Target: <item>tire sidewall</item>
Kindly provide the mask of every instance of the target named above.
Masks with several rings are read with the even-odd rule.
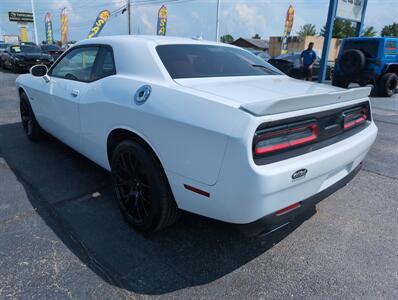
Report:
[[[391,97],[394,94],[398,84],[398,76],[394,73],[387,73],[382,76],[382,77],[379,84],[379,92],[381,96]],[[394,89],[390,89],[390,84],[391,86],[392,81],[394,81],[393,83],[395,87]]]

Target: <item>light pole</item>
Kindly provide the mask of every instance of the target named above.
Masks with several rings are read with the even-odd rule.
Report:
[[[33,17],[33,21],[35,37],[35,41],[36,45],[40,44],[38,42],[37,25],[36,22],[36,18],[34,4],[34,0],[31,0],[32,13]]]
[[[220,15],[220,4],[221,0],[217,0],[217,9],[216,30],[216,42],[219,42],[219,31],[220,21],[219,23]]]

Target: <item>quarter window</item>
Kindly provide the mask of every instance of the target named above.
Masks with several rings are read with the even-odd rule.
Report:
[[[93,80],[95,80],[109,76],[116,74],[114,59],[112,49],[110,46],[106,46],[102,47],[100,52],[99,52],[96,64],[96,68],[93,75]]]
[[[95,60],[99,50],[99,47],[83,47],[72,50],[63,57],[54,67],[51,72],[51,76],[74,80],[87,82],[92,81],[92,73]]]

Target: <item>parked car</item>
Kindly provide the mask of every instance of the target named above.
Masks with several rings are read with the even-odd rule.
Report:
[[[36,46],[26,45],[9,45],[6,49],[2,54],[1,58],[2,62],[2,67],[8,69],[12,70],[13,72],[17,72],[21,70],[29,70],[33,66],[37,64],[43,64],[47,66],[51,65],[54,60],[50,55],[44,53],[40,48]]]
[[[2,55],[7,48],[10,44],[6,43],[0,43],[0,67],[2,67]]]
[[[293,52],[295,53],[283,54],[273,58],[269,59],[268,62],[273,65],[284,73],[289,76],[298,79],[302,79],[303,69],[300,58],[301,56],[301,52]],[[317,80],[319,76],[320,66],[320,57],[317,57],[316,61],[313,67],[313,80]],[[328,64],[326,74],[326,79],[329,80],[331,79],[331,75],[333,72],[333,66],[330,64]]]
[[[352,82],[357,83],[363,86],[370,84],[374,85],[375,94],[380,96],[389,97],[394,94],[398,84],[398,38],[385,37],[383,38],[352,38],[344,39],[339,52],[333,80],[333,85],[345,88]]]
[[[255,55],[259,57],[265,61],[268,62],[268,61],[271,57],[268,53],[263,51],[257,50],[247,49]]]
[[[58,59],[58,58],[64,51],[64,50],[55,45],[47,44],[42,44],[40,46],[43,52],[48,54],[52,56],[54,60]]]
[[[308,210],[312,210],[317,202],[344,185],[357,173],[365,156],[376,138],[377,128],[372,120],[368,87],[349,90],[292,79],[259,58],[238,47],[219,43],[180,38],[149,36],[113,36],[81,41],[71,48],[47,70],[45,65],[37,65],[31,69],[31,74],[20,75],[15,82],[20,98],[22,126],[28,138],[37,142],[44,130],[112,173],[116,198],[127,221],[138,230],[149,232],[157,231],[175,222],[181,209],[219,220],[236,224],[246,232],[272,231],[287,224]]]

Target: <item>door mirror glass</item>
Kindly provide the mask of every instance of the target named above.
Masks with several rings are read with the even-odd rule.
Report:
[[[31,75],[37,77],[42,77],[46,75],[48,71],[47,66],[43,65],[34,65],[30,70]]]

